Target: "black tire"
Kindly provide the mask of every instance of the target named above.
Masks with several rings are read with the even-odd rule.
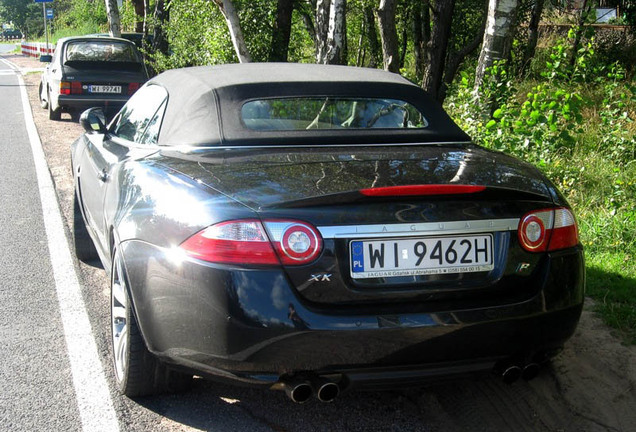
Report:
[[[49,119],[52,120],[57,121],[61,120],[61,110],[59,107],[56,109],[53,108],[53,105],[50,96],[50,92],[48,95],[48,105]]]
[[[43,98],[43,87],[42,83],[40,83],[39,88],[39,94],[40,104],[41,108],[46,109],[48,109],[48,100],[47,100]]]
[[[78,198],[76,193],[74,193],[73,206],[73,218],[72,222],[73,236],[73,243],[76,256],[81,262],[88,262],[97,258],[98,254],[94,244],[89,234],[82,215]]]
[[[193,376],[171,370],[163,364],[147,349],[137,323],[128,291],[128,284],[122,260],[117,250],[114,255],[111,272],[111,335],[116,383],[120,393],[129,397],[137,397],[184,391],[190,388]]]

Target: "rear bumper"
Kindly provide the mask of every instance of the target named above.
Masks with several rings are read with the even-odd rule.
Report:
[[[114,96],[71,96],[59,95],[57,106],[66,111],[78,111],[80,112],[93,107],[99,107],[103,108],[105,112],[113,113],[118,111],[123,107],[130,97],[118,95]]]
[[[272,385],[282,376],[306,372],[319,375],[342,374],[352,386],[369,386],[425,381],[438,377],[454,376],[492,369],[496,362],[515,357],[527,359],[557,350],[575,331],[583,304],[584,279],[582,250],[574,250],[551,257],[551,268],[545,284],[535,295],[515,304],[420,313],[401,313],[398,304],[393,312],[378,314],[367,307],[335,313],[303,303],[297,296],[281,270],[256,270],[234,269],[186,260],[178,261],[166,251],[145,243],[130,241],[122,245],[132,298],[142,333],[149,349],[164,361],[197,374],[255,385]]]

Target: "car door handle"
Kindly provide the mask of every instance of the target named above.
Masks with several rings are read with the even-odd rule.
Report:
[[[102,182],[106,182],[108,180],[109,176],[109,175],[106,169],[104,169],[97,174],[97,178]]]

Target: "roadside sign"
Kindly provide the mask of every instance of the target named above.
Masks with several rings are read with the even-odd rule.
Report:
[[[53,19],[53,9],[46,9],[46,18],[49,19]]]
[[[37,3],[46,3],[51,2],[54,0],[33,0]]]

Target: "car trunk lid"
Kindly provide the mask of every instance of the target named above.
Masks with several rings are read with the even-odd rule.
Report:
[[[270,236],[282,236],[281,220],[297,220],[307,222],[317,228],[323,238],[323,250],[317,261],[301,266],[285,265],[286,273],[300,295],[307,301],[338,307],[366,304],[377,309],[394,302],[420,304],[471,301],[491,299],[519,301],[509,296],[522,294],[531,289],[530,278],[541,271],[540,256],[523,252],[517,243],[516,232],[520,217],[529,211],[552,205],[550,190],[543,177],[535,168],[499,153],[487,151],[473,145],[452,144],[405,147],[272,150],[221,156],[217,151],[194,155],[163,154],[170,157],[170,166],[254,209],[265,223]],[[514,268],[518,261],[525,263],[530,270],[519,277]]]

